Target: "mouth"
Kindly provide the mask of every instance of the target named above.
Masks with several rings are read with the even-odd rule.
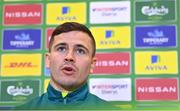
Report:
[[[63,73],[67,75],[73,75],[76,71],[74,67],[70,66],[64,66],[62,69]]]

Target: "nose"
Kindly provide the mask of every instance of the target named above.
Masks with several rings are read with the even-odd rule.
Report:
[[[75,60],[74,56],[73,51],[68,51],[65,57],[65,61],[71,62],[75,62]]]

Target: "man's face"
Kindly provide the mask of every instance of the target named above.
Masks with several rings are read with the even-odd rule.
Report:
[[[85,82],[87,81],[89,73],[92,71],[92,67],[93,67],[96,60],[93,56],[92,58],[93,48],[91,38],[86,33],[79,31],[70,31],[72,32],[62,33],[60,34],[55,36],[53,44],[50,53],[46,54],[46,67],[50,68],[51,72],[51,77],[52,77],[51,81],[54,83],[55,87],[61,90],[73,90],[79,87]]]

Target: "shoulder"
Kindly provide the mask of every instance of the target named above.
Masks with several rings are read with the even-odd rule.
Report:
[[[92,101],[96,103],[104,103],[108,102],[104,100],[93,94],[89,93],[88,96],[88,100]]]
[[[33,99],[27,102],[22,104],[23,105],[16,106],[15,109],[21,109],[19,110],[24,109],[38,109],[36,108],[40,107],[40,103],[41,105],[44,100],[46,95],[45,93],[41,95],[41,96],[33,98]]]
[[[103,110],[111,110],[115,108],[115,105],[114,107],[112,103],[102,99],[99,97],[93,94],[89,93],[87,99],[88,103],[89,101],[88,106],[91,108],[89,109],[98,110],[96,109]]]

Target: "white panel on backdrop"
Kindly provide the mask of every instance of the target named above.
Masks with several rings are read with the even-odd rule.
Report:
[[[89,81],[89,88],[91,93],[98,96],[99,97],[105,100],[110,101],[131,101],[131,79],[129,78],[91,78]]]
[[[92,24],[111,23],[129,23],[130,21],[130,1],[120,1],[118,2],[91,2],[90,5],[90,23]]]

